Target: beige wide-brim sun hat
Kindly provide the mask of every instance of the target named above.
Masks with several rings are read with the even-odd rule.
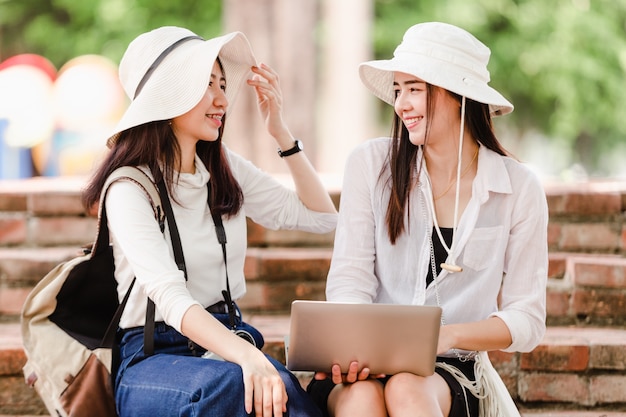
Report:
[[[468,32],[453,25],[437,22],[428,22],[412,26],[406,32],[401,43],[395,50],[391,60],[376,60],[362,63],[358,68],[362,83],[380,99],[393,106],[395,97],[393,84],[395,71],[412,75],[428,83],[481,103],[488,104],[492,116],[503,115],[513,111],[513,105],[497,91],[488,85],[490,76],[487,66],[490,56],[490,49]]]
[[[131,102],[107,141],[109,148],[115,143],[120,132],[153,121],[168,120],[188,112],[199,102],[206,92],[214,62],[219,57],[222,64],[226,81],[226,96],[230,108],[233,104],[242,84],[251,73],[251,67],[257,64],[248,40],[242,32],[235,32],[207,40],[201,38],[188,29],[170,26],[164,26],[140,35],[130,43],[120,63],[119,76],[122,85]]]

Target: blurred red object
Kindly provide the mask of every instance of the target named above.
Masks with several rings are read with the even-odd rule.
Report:
[[[46,58],[42,56],[35,54],[28,54],[21,54],[13,56],[0,63],[0,70],[16,65],[26,65],[33,66],[37,68],[42,70],[45,74],[49,76],[52,81],[56,80],[57,74],[57,70],[55,66]]]

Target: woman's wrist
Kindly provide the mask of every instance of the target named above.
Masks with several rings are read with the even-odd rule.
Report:
[[[277,145],[280,149],[284,151],[292,147],[294,142],[295,138],[287,126],[283,126],[280,128],[269,132],[275,141]]]
[[[295,139],[292,145],[292,146],[287,149],[283,149],[279,147],[277,151],[279,156],[282,158],[295,154],[302,151],[303,149],[303,145],[301,141],[297,139]]]
[[[445,340],[447,341],[449,349],[459,348],[459,344],[461,343],[460,338],[458,325],[451,324],[443,326],[441,330],[445,332]]]

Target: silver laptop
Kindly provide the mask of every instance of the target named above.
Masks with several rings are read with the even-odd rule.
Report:
[[[296,300],[291,304],[290,332],[285,341],[287,368],[293,371],[320,371],[329,372],[334,362],[340,365],[342,370],[346,370],[351,361],[358,361],[363,367],[367,366],[372,374],[384,373],[390,375],[400,372],[409,372],[422,376],[432,375],[434,371],[442,308],[434,306],[397,305],[383,304],[362,304]]]

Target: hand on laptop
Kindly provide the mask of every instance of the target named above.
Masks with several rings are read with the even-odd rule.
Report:
[[[339,365],[335,363],[332,367],[332,374],[331,376],[332,380],[335,384],[346,383],[352,383],[370,378],[381,378],[385,376],[384,374],[370,375],[370,371],[368,367],[362,368],[359,372],[359,366],[358,362],[354,361],[350,363],[347,373],[343,373]],[[329,375],[325,372],[316,372],[314,376],[315,379],[320,380],[326,379]]]

